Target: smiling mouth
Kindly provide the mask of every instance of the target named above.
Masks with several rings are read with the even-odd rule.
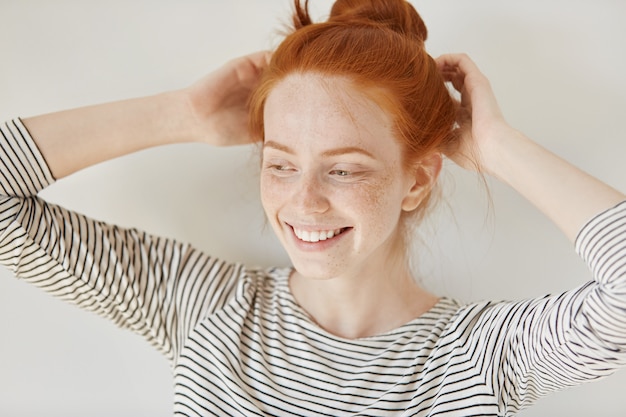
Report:
[[[349,228],[342,228],[331,230],[327,230],[311,231],[298,229],[292,226],[294,233],[299,240],[306,242],[314,243],[331,239],[339,235]]]

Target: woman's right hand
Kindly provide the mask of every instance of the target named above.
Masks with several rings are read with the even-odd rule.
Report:
[[[248,102],[250,95],[260,79],[262,73],[270,59],[270,52],[262,51],[234,59],[214,71],[184,90],[188,98],[195,127],[194,133],[196,140],[219,146],[235,145],[248,143],[252,141],[248,131]]]

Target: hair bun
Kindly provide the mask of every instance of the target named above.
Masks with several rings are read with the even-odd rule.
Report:
[[[412,5],[408,2],[404,0],[337,0],[332,7],[329,21],[333,21],[373,23],[387,27],[406,36],[412,36],[423,43],[427,38],[427,29],[425,23]]]

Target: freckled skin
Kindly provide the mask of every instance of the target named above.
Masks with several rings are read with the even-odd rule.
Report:
[[[297,271],[304,276],[323,279],[346,275],[388,274],[391,270],[386,261],[397,258],[396,247],[401,204],[415,182],[401,170],[401,147],[393,137],[391,119],[374,103],[350,86],[347,80],[336,78],[321,78],[315,75],[291,75],[278,84],[268,97],[265,109],[265,138],[293,149],[292,155],[266,146],[264,150],[264,166],[261,178],[261,192],[263,204],[270,222],[289,255]],[[291,231],[287,224],[327,225],[352,228],[341,242],[330,250],[319,253],[301,253],[292,243]],[[365,173],[355,180],[338,180],[328,174],[337,164],[347,164],[362,166]],[[374,155],[374,159],[352,155],[323,156],[325,151],[348,146],[361,148]],[[265,165],[273,161],[287,164],[294,174],[279,176]]]
[[[270,223],[289,255],[295,270],[289,278],[290,289],[297,302],[320,327],[336,335],[351,339],[369,336],[391,330],[421,315],[437,302],[437,297],[419,288],[412,278],[399,230],[399,222],[403,209],[412,210],[421,202],[426,188],[422,177],[403,169],[402,147],[394,137],[391,120],[381,108],[355,89],[346,79],[309,74],[289,75],[275,86],[268,96],[264,110],[265,136],[260,186],[262,202]],[[305,243],[296,237],[293,228],[309,231],[346,230],[337,236],[319,243]]]

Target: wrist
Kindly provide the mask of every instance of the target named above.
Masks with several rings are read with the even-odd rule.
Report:
[[[530,140],[521,132],[512,128],[507,125],[494,134],[489,142],[489,145],[480,150],[481,170],[485,173],[490,175],[506,183],[515,158],[521,155],[527,147]]]

